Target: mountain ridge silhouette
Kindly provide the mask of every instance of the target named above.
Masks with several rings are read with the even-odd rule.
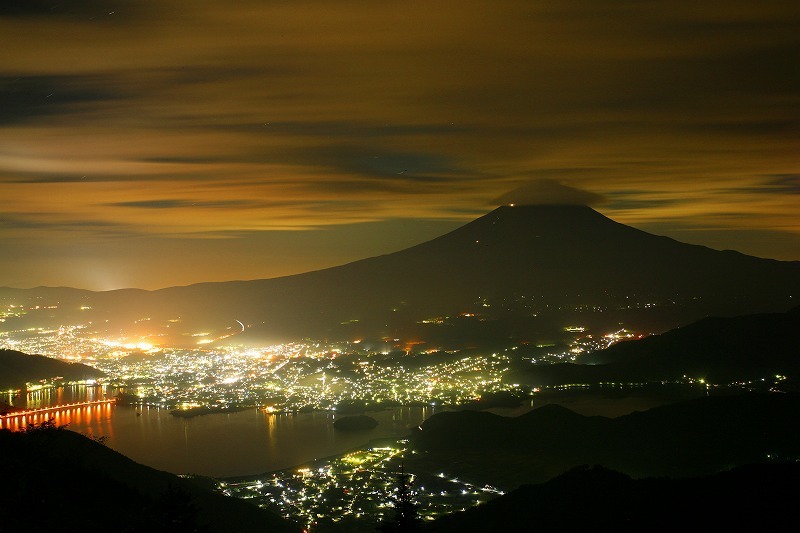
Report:
[[[626,304],[685,305],[689,312],[678,311],[656,326],[664,329],[709,315],[785,310],[800,291],[800,263],[757,258],[730,251],[718,251],[652,234],[615,222],[586,206],[548,205],[544,206],[503,206],[449,233],[406,249],[321,270],[271,279],[205,283],[146,291],[134,289],[100,292],[60,289],[0,290],[0,295],[51,294],[74,306],[79,300],[93,310],[85,316],[112,322],[114,327],[130,328],[130,322],[147,317],[158,323],[177,318],[195,327],[235,327],[236,320],[248,325],[250,335],[287,340],[306,337],[345,338],[410,335],[420,329],[414,324],[435,316],[454,316],[474,310],[484,303],[496,309],[525,300],[525,316],[567,307],[618,309]]]

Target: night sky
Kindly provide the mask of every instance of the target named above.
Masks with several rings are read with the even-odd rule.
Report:
[[[619,222],[684,241],[766,257],[800,260],[800,12],[797,1],[571,0],[426,1],[275,0],[2,0],[0,12],[0,286],[63,285],[102,290],[124,287],[155,288],[199,282],[272,277],[326,267],[407,247],[446,232],[506,202],[582,201]]]

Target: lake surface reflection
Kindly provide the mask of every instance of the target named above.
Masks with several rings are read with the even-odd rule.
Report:
[[[89,435],[107,437],[106,445],[138,462],[162,470],[180,474],[189,473],[219,477],[256,474],[289,467],[320,458],[342,453],[378,438],[400,438],[436,411],[431,407],[404,407],[368,414],[380,422],[374,430],[351,432],[337,431],[332,427],[337,415],[329,412],[276,415],[253,409],[227,414],[212,414],[186,419],[172,416],[164,409],[128,406],[101,405],[71,409],[28,417],[28,422],[41,422],[53,416],[57,424],[68,424],[70,430]],[[26,403],[28,408],[98,399],[113,394],[103,388],[79,386],[29,394],[26,399],[5,397],[5,401],[17,406]],[[17,429],[21,425],[19,419],[7,419],[2,426]]]

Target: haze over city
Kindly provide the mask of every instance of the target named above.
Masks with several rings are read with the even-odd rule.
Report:
[[[153,288],[207,281],[266,278],[307,271],[397,250],[443,234],[494,208],[500,195],[538,179],[591,192],[593,206],[617,221],[687,242],[785,260],[800,260],[800,224],[798,220],[798,9],[789,1],[707,3],[683,2],[418,2],[370,4],[362,2],[239,2],[234,6],[184,0],[59,2],[42,0],[5,2],[0,9],[0,47],[11,52],[0,57],[0,247],[0,277],[6,286],[62,285],[101,290],[125,287]]]

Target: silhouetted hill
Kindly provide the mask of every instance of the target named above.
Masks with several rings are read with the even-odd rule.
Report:
[[[69,363],[39,355],[31,355],[12,350],[0,349],[0,389],[5,390],[24,387],[27,382],[35,383],[43,379],[49,379],[60,376],[67,381],[74,381],[97,378],[106,375],[102,372],[89,366],[78,363]]]
[[[338,430],[351,431],[366,430],[373,429],[379,425],[378,421],[373,418],[366,415],[355,415],[353,416],[348,416],[337,419],[334,423],[334,428]]]
[[[227,532],[231,531],[290,532],[300,530],[276,515],[243,501],[213,493],[186,479],[141,465],[88,438],[68,430],[51,428],[25,432],[0,431],[0,474],[3,480],[0,497],[6,511],[0,529],[7,531],[82,531],[91,526],[123,532]]]
[[[484,469],[491,469],[502,477],[504,471],[530,471],[541,480],[579,464],[601,464],[637,477],[662,475],[679,476],[707,474],[737,465],[763,461],[768,455],[787,458],[800,457],[800,429],[797,425],[797,413],[800,408],[800,394],[759,394],[751,393],[732,396],[704,397],[615,418],[581,416],[557,405],[547,405],[515,418],[503,417],[483,412],[453,412],[436,414],[424,422],[410,437],[415,450],[432,453],[443,461],[469,461],[479,457]]]
[[[800,508],[795,504],[800,494],[800,464],[792,463],[748,465],[705,477],[680,479],[648,479],[634,480],[623,474],[600,467],[578,467],[542,484],[523,486],[505,495],[474,508],[442,518],[422,529],[431,532],[447,532],[526,531],[561,532],[724,531],[748,532],[759,531],[774,531],[787,532],[800,530]]]
[[[666,377],[679,377],[683,374],[699,377],[705,377],[715,382],[725,382],[750,376],[759,377],[779,374],[800,375],[800,306],[788,312],[728,317],[710,317],[693,324],[658,335],[651,336],[640,340],[620,343],[607,349],[589,354],[582,362],[595,364],[612,363],[622,365],[635,372],[655,374],[659,372]]]
[[[582,436],[598,427],[596,418],[582,416],[564,407],[554,404],[550,404],[533,410],[526,414],[515,418],[508,418],[484,411],[459,411],[439,413],[426,420],[421,426],[422,430],[415,432],[412,441],[416,447],[427,450],[458,449],[481,449],[486,451],[509,449],[529,449],[547,444],[556,446],[567,445],[574,438]]]
[[[572,383],[667,381],[680,380],[683,376],[703,378],[712,383],[729,383],[777,376],[800,377],[800,306],[787,312],[727,317],[710,317],[684,327],[636,340],[623,342],[582,357],[579,364],[562,364],[522,368],[520,379],[531,384],[542,386]]]
[[[147,317],[147,328],[163,327],[162,333],[210,328],[238,330],[237,319],[250,327],[242,338],[296,339],[304,336],[342,338],[446,334],[446,328],[422,327],[419,322],[430,317],[454,315],[477,308],[497,319],[473,325],[459,334],[490,337],[527,335],[540,325],[549,326],[548,317],[601,307],[606,312],[593,314],[595,320],[614,325],[624,315],[659,331],[713,314],[729,315],[749,312],[784,311],[791,303],[790,295],[800,294],[800,262],[781,262],[685,244],[619,224],[584,206],[504,206],[446,235],[402,251],[323,270],[275,279],[202,284],[151,291],[125,290],[95,293],[62,289],[3,290],[0,296],[22,298],[36,294],[61,299],[55,314],[73,312],[97,324],[109,319],[108,327],[135,331],[134,321]],[[522,322],[501,322],[512,315],[526,317]],[[167,319],[181,319],[166,329]],[[78,313],[79,303],[87,308]]]

